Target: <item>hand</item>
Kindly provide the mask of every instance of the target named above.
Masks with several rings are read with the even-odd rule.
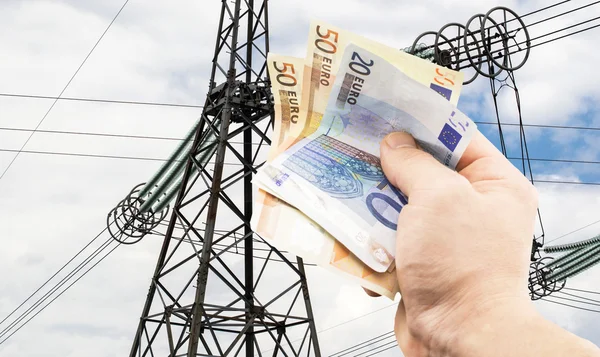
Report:
[[[397,235],[396,268],[402,299],[396,315],[395,332],[401,348],[407,356],[427,356],[444,350],[469,329],[478,329],[476,321],[485,321],[486,314],[498,314],[502,311],[518,314],[534,313],[529,300],[527,286],[529,260],[537,206],[537,194],[535,189],[519,171],[481,134],[477,131],[455,170],[448,169],[427,153],[418,149],[413,138],[407,133],[392,133],[381,142],[381,159],[384,172],[389,181],[408,196],[408,203],[399,214]]]

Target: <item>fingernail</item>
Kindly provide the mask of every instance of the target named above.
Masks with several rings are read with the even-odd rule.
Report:
[[[387,135],[384,139],[385,142],[390,148],[395,149],[403,147],[407,147],[416,148],[416,144],[413,138],[410,134],[403,132],[394,132]]]

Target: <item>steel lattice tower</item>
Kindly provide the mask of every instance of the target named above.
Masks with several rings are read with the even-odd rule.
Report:
[[[268,133],[273,123],[273,107],[266,67],[266,56],[269,50],[268,11],[267,1],[239,0],[228,2],[223,0],[213,60],[208,93],[202,115],[196,128],[192,148],[186,159],[183,181],[173,205],[170,219],[131,351],[129,356],[235,356],[243,353],[247,356],[260,356],[267,351],[272,355],[294,355],[320,356],[303,263],[298,257],[296,263],[252,233],[250,225],[253,204],[251,178],[260,163],[261,149],[267,149],[270,142]]]

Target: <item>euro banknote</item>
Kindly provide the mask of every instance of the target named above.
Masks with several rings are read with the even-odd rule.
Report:
[[[394,273],[378,273],[368,267],[352,253],[324,230],[300,211],[260,188],[256,196],[251,225],[255,232],[281,250],[286,250],[303,258],[306,262],[315,264],[330,271],[340,274],[356,282],[365,288],[392,299],[398,291],[397,279]],[[275,156],[280,153],[279,148],[290,135],[294,128],[303,124],[298,114],[301,101],[302,76],[304,59],[270,53],[266,59],[269,72],[274,100],[274,131],[270,150],[267,161],[272,161]]]
[[[261,168],[255,178],[258,184],[301,211],[333,236],[375,272],[386,272],[393,263],[395,254],[395,236],[397,217],[403,206],[407,204],[407,197],[387,182],[379,161],[379,144],[385,135],[394,131],[406,131],[413,135],[421,147],[445,165],[454,169],[476,129],[476,125],[449,102],[453,95],[442,97],[422,80],[415,80],[399,69],[398,64],[356,44],[350,44],[345,47],[342,57],[337,60],[339,69],[335,76],[328,76],[334,80],[322,114],[307,115],[303,130],[291,146]],[[313,93],[307,91],[304,83],[302,108]],[[418,68],[420,75],[425,65]]]
[[[270,150],[268,156],[269,161],[280,153],[279,148],[286,138],[289,137],[289,132],[294,130],[297,127],[301,128],[303,120],[300,117],[300,105],[301,101],[304,61],[302,58],[281,55],[273,53],[269,53],[267,57],[267,65],[269,74],[271,81],[271,91],[273,95],[274,105],[274,124],[272,140]]]

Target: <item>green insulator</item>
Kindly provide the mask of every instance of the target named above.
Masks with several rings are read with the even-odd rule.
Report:
[[[600,261],[600,245],[585,248],[585,254],[581,256],[567,265],[561,266],[561,269],[554,271],[546,277],[546,280],[550,281],[554,280],[559,281],[578,274],[588,269],[592,266],[596,264]]]
[[[170,170],[167,175],[163,177],[156,189],[152,191],[151,195],[145,199],[145,201],[140,208],[141,212],[144,213],[150,211],[153,205],[166,194],[168,187],[170,187],[177,178],[180,177],[185,167],[187,160],[187,156],[193,144],[190,141],[188,150],[186,150],[186,154],[179,157],[169,169]],[[200,142],[201,147],[206,145],[207,142],[214,142],[215,138],[214,131],[207,129],[203,133]],[[215,123],[220,123],[220,118]],[[153,210],[153,212],[158,212],[160,211]]]
[[[590,256],[588,260],[583,261],[579,264],[575,266],[567,272],[562,273],[555,277],[555,280],[559,281],[574,277],[575,276],[582,273],[587,270],[600,263],[600,254],[597,252],[594,256]]]
[[[600,234],[590,239],[585,240],[561,245],[549,246],[543,249],[545,253],[551,253],[570,250],[584,248],[584,247],[596,244],[600,244]]]
[[[165,174],[172,166],[173,162],[180,158],[180,157],[184,157],[186,153],[185,150],[191,142],[197,129],[197,127],[200,121],[198,120],[192,127],[184,139],[177,147],[166,162],[165,161],[156,173],[155,173],[142,189],[139,194],[140,199],[145,197],[149,192]]]
[[[168,189],[163,197],[160,198],[152,209],[153,212],[160,212],[174,199],[175,195],[179,190],[182,183],[183,169],[175,182]],[[214,139],[209,145],[212,145],[209,147],[205,146],[203,151],[196,157],[197,162],[201,164],[201,165],[205,165],[215,153],[217,148],[217,143]],[[195,173],[197,170],[197,166],[192,164],[192,173]]]
[[[569,265],[573,261],[578,259],[586,254],[589,250],[594,248],[594,246],[587,246],[567,253],[554,260],[547,265],[548,268],[555,267],[561,267]]]
[[[181,173],[185,167],[186,161],[188,160],[184,157],[177,160],[174,167],[172,167],[167,175],[156,188],[151,194],[150,196],[146,198],[143,204],[141,205],[140,210],[143,213],[148,212],[153,205],[163,196],[166,189]]]

